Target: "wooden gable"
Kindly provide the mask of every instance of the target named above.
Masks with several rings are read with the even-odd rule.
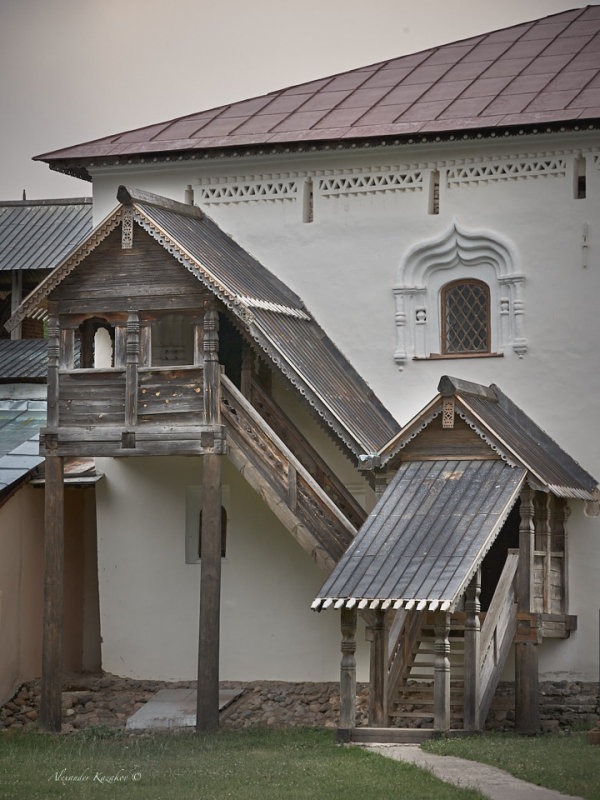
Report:
[[[454,415],[451,427],[444,427],[444,420],[443,413],[439,413],[410,441],[395,455],[388,466],[395,469],[400,463],[408,461],[422,461],[446,459],[468,459],[472,460],[495,459],[501,458],[485,440],[462,419],[458,415]]]
[[[49,294],[49,300],[58,302],[59,313],[99,313],[109,311],[118,311],[189,308],[201,305],[208,295],[200,280],[181,265],[158,243],[147,232],[135,226],[132,248],[123,249],[120,226],[113,231]]]

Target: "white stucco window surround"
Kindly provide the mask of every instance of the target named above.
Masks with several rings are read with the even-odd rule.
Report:
[[[394,292],[396,303],[395,321],[397,334],[394,359],[401,370],[409,359],[429,358],[442,353],[441,338],[441,290],[449,281],[475,279],[486,283],[490,291],[490,325],[491,341],[490,354],[504,354],[511,348],[521,358],[527,350],[527,342],[524,335],[523,275],[519,268],[517,254],[512,246],[495,233],[484,231],[470,231],[462,227],[455,220],[446,231],[436,238],[417,244],[409,250],[399,266]]]

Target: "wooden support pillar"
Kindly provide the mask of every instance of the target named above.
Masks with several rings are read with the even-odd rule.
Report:
[[[219,725],[219,661],[220,615],[221,551],[221,496],[222,492],[221,457],[215,453],[208,453],[203,456],[202,500],[202,544],[197,691],[197,732],[215,731]],[[218,360],[218,314],[213,305],[207,305],[204,318],[204,411],[207,424],[220,424],[220,368]]]
[[[357,612],[356,608],[351,609],[341,608],[341,631],[342,635],[341,646],[342,656],[340,670],[340,731],[348,732],[341,737],[350,740],[349,732],[355,727],[356,719],[356,662],[355,658],[356,644]]]
[[[242,351],[241,377],[240,380],[240,390],[244,397],[250,401],[251,401],[252,369],[253,354],[251,349],[248,345],[244,345]]]
[[[63,667],[64,586],[64,509],[63,458],[47,453],[45,461],[45,528],[44,551],[44,600],[42,654],[42,674],[40,708],[40,726],[42,730],[60,732],[61,726],[62,673]]]
[[[139,319],[137,313],[130,313],[128,317],[127,326],[127,341],[126,388],[125,419],[125,426],[132,427],[137,424],[138,392],[138,373],[140,342],[140,330]]]
[[[450,727],[450,662],[449,658],[450,650],[449,636],[450,626],[450,615],[446,612],[435,612],[434,622],[435,638],[434,648],[435,652],[434,681],[434,730],[439,731],[447,731]]]
[[[480,621],[479,617],[481,584],[481,571],[479,568],[466,591],[465,608],[466,613],[464,643],[464,729],[477,732],[484,721],[479,719],[480,699]]]
[[[40,726],[43,730],[59,732],[61,728],[61,705],[63,654],[64,596],[64,509],[63,458],[56,455],[57,438],[55,432],[46,435],[45,488],[44,586],[43,636],[42,641],[42,677],[40,707]],[[48,428],[56,428],[59,421],[58,398],[59,394],[60,332],[58,317],[51,305],[48,325],[48,381],[47,422]]]
[[[369,626],[371,630],[370,665],[369,725],[373,727],[386,727],[388,723],[387,694],[388,660],[388,630],[386,616],[386,612],[379,609],[374,612],[374,622]]]
[[[538,731],[540,726],[539,709],[538,643],[530,641],[522,642],[516,641],[515,646],[515,729],[522,733],[533,733]],[[533,521],[534,517],[533,491],[525,484],[521,494],[520,512],[521,520],[519,531],[519,562],[517,578],[518,598],[518,612],[532,613],[533,587],[534,576],[533,571],[535,536]]]
[[[11,315],[15,313],[21,303],[23,291],[22,288],[22,279],[23,273],[19,270],[12,270],[11,281]],[[22,323],[19,323],[11,332],[11,339],[17,340],[22,338]]]

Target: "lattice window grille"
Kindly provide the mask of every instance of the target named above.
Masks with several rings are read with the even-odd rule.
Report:
[[[422,190],[424,183],[424,174],[422,170],[408,170],[399,172],[395,171],[376,173],[367,173],[348,175],[335,175],[318,178],[318,193],[323,196],[334,196],[396,191],[417,190]]]
[[[447,354],[482,353],[489,352],[489,289],[483,282],[466,280],[454,282],[443,288],[442,295],[443,330],[443,352]]]
[[[200,203],[209,204],[228,204],[245,202],[260,201],[297,200],[299,193],[299,182],[295,180],[280,180],[275,179],[264,181],[249,181],[225,183],[221,184],[200,186],[198,193]]]
[[[464,183],[513,180],[537,177],[564,177],[567,173],[567,159],[560,157],[520,160],[508,162],[504,161],[481,164],[454,166],[446,169],[447,186],[451,187]]]

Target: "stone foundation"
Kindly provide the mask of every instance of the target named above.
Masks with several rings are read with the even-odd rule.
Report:
[[[242,729],[252,727],[286,728],[303,726],[337,728],[339,716],[339,685],[335,683],[296,683],[256,681],[251,683],[223,682],[222,688],[244,687],[244,693],[221,714],[221,728],[226,729]],[[193,688],[196,682],[167,682],[126,679],[104,673],[96,675],[67,675],[63,682],[63,732],[67,733],[92,726],[125,727],[126,720],[161,688]],[[540,713],[542,730],[553,731],[561,729],[588,728],[600,721],[600,707],[598,697],[598,684],[562,681],[540,683]],[[40,685],[38,680],[22,685],[13,698],[0,709],[0,728],[29,729],[37,727]],[[486,730],[514,730],[514,687],[512,683],[500,683],[486,723]],[[357,688],[357,727],[366,726],[368,715],[368,684],[359,684]]]
[[[587,728],[600,722],[600,701],[599,684],[573,681],[559,681],[557,682],[540,682],[540,719],[542,731],[556,731],[560,729]],[[509,682],[501,682],[496,691],[486,723],[486,729],[495,730],[514,730],[514,684]]]

